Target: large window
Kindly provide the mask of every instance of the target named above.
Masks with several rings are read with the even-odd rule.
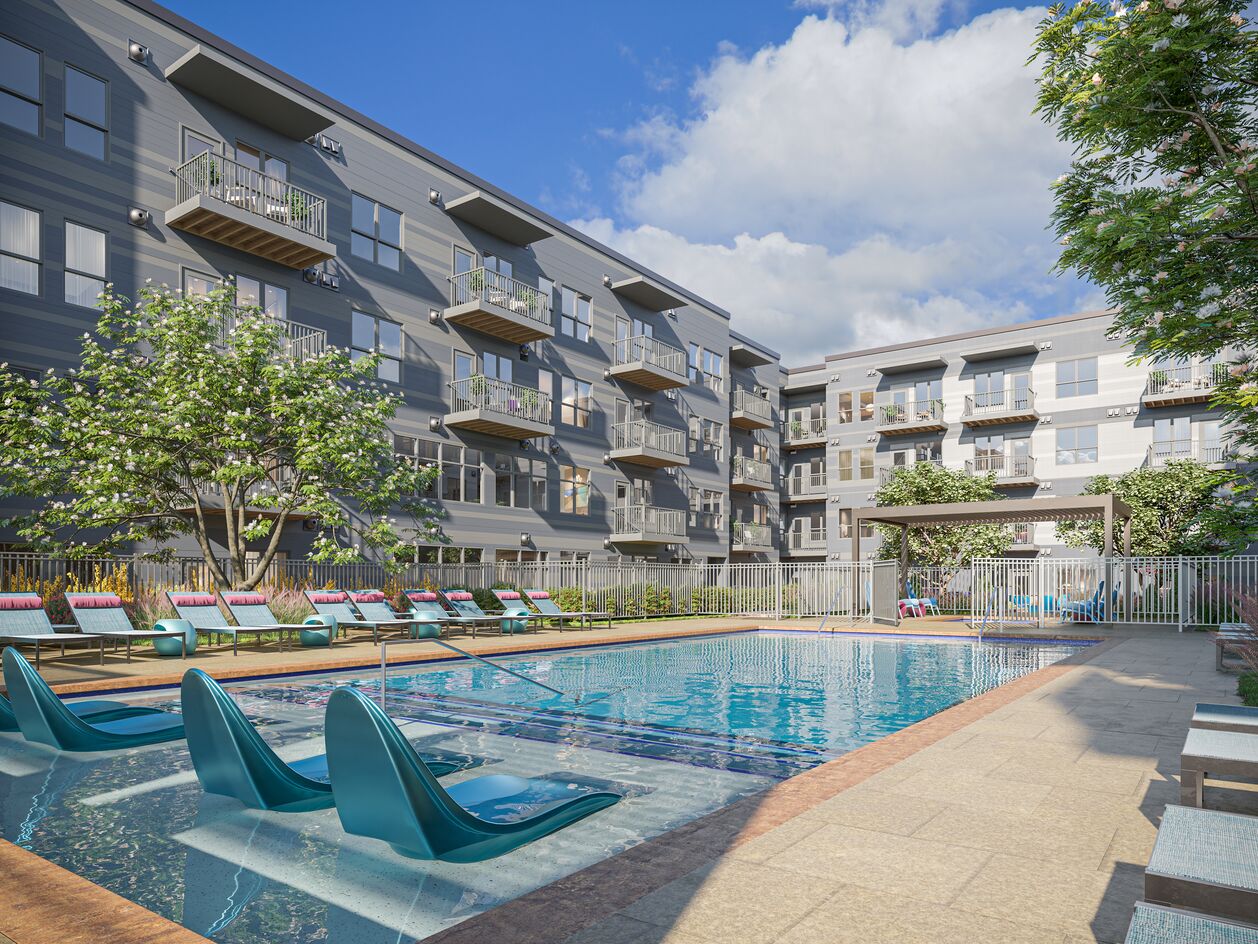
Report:
[[[401,345],[401,325],[357,310],[352,311],[351,358],[357,360],[378,349],[381,355],[377,368],[377,375],[379,379],[396,383],[400,381]]]
[[[874,478],[875,474],[875,447],[863,447],[858,450],[860,478],[864,480]]]
[[[1073,360],[1058,362],[1056,370],[1056,393],[1059,398],[1082,396],[1096,394],[1098,390],[1098,359],[1094,356]]]
[[[707,350],[692,341],[688,347],[688,375],[691,382],[704,385],[718,392],[723,388],[723,370],[724,360],[722,354]]]
[[[288,162],[246,143],[237,140],[235,148],[236,161],[241,164],[259,173],[283,181],[288,181]],[[282,193],[274,195],[282,198]]]
[[[372,261],[396,271],[400,269],[400,261],[402,245],[402,213],[355,193],[352,194],[351,253],[355,256]]]
[[[40,291],[40,268],[41,264],[40,241],[40,213],[14,204],[0,201],[0,287],[37,296]]]
[[[861,422],[872,420],[874,416],[875,390],[865,390],[859,392],[859,417]]]
[[[591,383],[567,377],[562,377],[562,386],[561,423],[587,429],[590,425],[592,409]]]
[[[68,65],[65,68],[65,106],[64,139],[66,147],[103,161],[107,153],[108,129],[108,94],[106,82]]]
[[[1098,427],[1094,425],[1063,428],[1056,430],[1056,461],[1058,465],[1069,465],[1087,463],[1094,463],[1098,461]]]
[[[41,80],[41,54],[35,50],[0,35],[0,122],[33,134],[39,134],[41,126],[42,85]]]
[[[853,451],[850,449],[844,449],[837,452],[837,469],[839,481],[851,481],[853,477]]]
[[[265,283],[249,276],[236,275],[236,304],[240,307],[258,307],[269,317],[279,320],[287,319],[287,305],[288,293],[286,288]]]
[[[840,392],[838,395],[838,401],[837,418],[839,422],[845,424],[853,422],[853,392]]]
[[[186,269],[183,274],[183,292],[186,297],[197,297],[206,295],[221,287],[220,280],[215,276]]]
[[[107,242],[105,233],[68,221],[65,230],[65,285],[64,298],[67,303],[87,307],[96,307],[98,296],[104,291],[106,275]]]
[[[725,495],[719,491],[691,486],[688,490],[689,508],[689,525],[694,528],[721,530],[723,523]]]
[[[592,301],[589,297],[582,295],[564,286],[561,290],[561,316],[560,325],[562,334],[584,342],[589,340],[592,328]]]
[[[568,465],[560,465],[560,482],[561,512],[585,516],[589,514],[590,480],[590,470]]]
[[[720,462],[723,456],[724,434],[724,425],[718,422],[691,414],[689,418],[688,429],[689,448],[691,452],[705,452],[710,454],[716,462]]]
[[[545,511],[547,506],[547,466],[543,460],[532,460],[516,456],[497,455],[494,462],[495,490],[495,504],[502,507],[531,508],[538,511]]]
[[[443,443],[399,435],[394,435],[394,449],[397,454],[414,458],[419,467],[436,466],[441,473],[425,495],[447,501],[481,503],[481,455],[478,450],[470,449],[457,444]]]

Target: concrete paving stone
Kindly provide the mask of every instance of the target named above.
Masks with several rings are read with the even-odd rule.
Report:
[[[813,816],[809,813],[791,819],[751,840],[735,845],[728,854],[732,858],[751,863],[761,863],[804,838],[824,825],[825,820]]]
[[[837,795],[799,817],[812,822],[853,826],[862,829],[908,836],[947,807],[943,804],[921,798],[906,804],[904,797],[862,786]]]
[[[1077,789],[1116,794],[1120,796],[1131,796],[1146,780],[1142,771],[1123,766],[1092,764],[1080,762],[1064,764],[1047,759],[1020,757],[1011,760],[987,773],[988,777],[1001,780],[1071,787]]]
[[[1010,812],[1030,812],[1053,788],[1046,785],[1018,783],[993,779],[977,774],[923,770],[902,782],[889,788],[892,793],[932,800],[974,809]]]
[[[664,939],[671,932],[656,925],[634,919],[622,914],[613,914],[607,918],[580,932],[565,939],[562,944],[656,944]],[[683,944],[684,936],[679,934],[668,939],[675,944]],[[691,937],[690,941],[701,941],[704,939]]]
[[[1112,843],[1117,830],[1103,819],[1083,820],[1075,813],[1038,811],[1028,814],[1007,814],[950,807],[932,818],[912,834],[914,838],[928,839],[1038,860],[1053,860],[1078,868],[1098,868]]]

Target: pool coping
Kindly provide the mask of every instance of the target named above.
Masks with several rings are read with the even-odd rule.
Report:
[[[795,776],[423,939],[426,944],[476,944],[493,939],[514,944],[551,944],[586,929],[647,894],[772,829],[1061,676],[1122,642],[1125,637],[1094,640],[1039,636],[1000,637],[1011,641],[1082,644],[1084,648],[1060,661],[960,703],[836,759]],[[0,838],[0,874],[5,874],[8,911],[0,915],[0,932],[17,944],[105,939],[114,944],[195,944],[209,939],[18,846]],[[703,628],[669,635],[654,634],[603,641],[554,639],[551,645],[510,644],[477,651],[477,655],[519,654],[764,631],[791,632],[788,627]],[[291,672],[259,673],[246,670],[217,674],[218,678],[238,680],[289,677],[379,667],[359,659]],[[60,695],[165,688],[177,684],[182,674],[165,679],[135,678],[137,684],[120,686],[88,682],[57,686]],[[882,632],[870,628],[826,630],[835,634],[928,639],[935,634]],[[432,652],[427,657],[390,659],[390,666],[445,661],[450,657]]]

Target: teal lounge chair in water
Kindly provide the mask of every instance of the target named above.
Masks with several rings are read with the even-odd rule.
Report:
[[[345,832],[383,840],[404,857],[473,863],[500,856],[618,802],[622,798],[616,793],[576,789],[564,782],[499,775],[481,776],[444,788],[381,707],[357,690],[344,685],[333,692],[327,706],[325,728],[330,777],[336,797],[336,809]]]
[[[89,700],[80,702],[63,702],[66,708],[79,718],[95,723],[146,714],[163,713],[160,709],[128,704],[124,702],[108,700]],[[0,695],[0,731],[21,731],[11,703],[4,695]]]
[[[123,749],[184,738],[184,720],[177,714],[157,710],[126,717],[116,717],[106,720],[80,718],[61,701],[25,658],[14,649],[5,649],[3,656],[3,676],[18,726],[26,740],[45,744],[64,751],[83,752]]]
[[[205,792],[237,798],[248,808],[286,812],[300,812],[327,808],[334,804],[332,789],[328,782],[327,756],[321,754],[290,763],[279,758],[263,739],[230,695],[205,672],[190,668],[184,675],[181,686],[181,700],[190,755],[199,780]],[[462,769],[458,764],[429,759],[428,765],[438,777]]]

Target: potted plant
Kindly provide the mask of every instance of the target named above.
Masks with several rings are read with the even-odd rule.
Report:
[[[308,214],[308,206],[304,195],[298,191],[291,189],[288,192],[285,202],[290,216],[290,223],[295,224],[305,222]]]

